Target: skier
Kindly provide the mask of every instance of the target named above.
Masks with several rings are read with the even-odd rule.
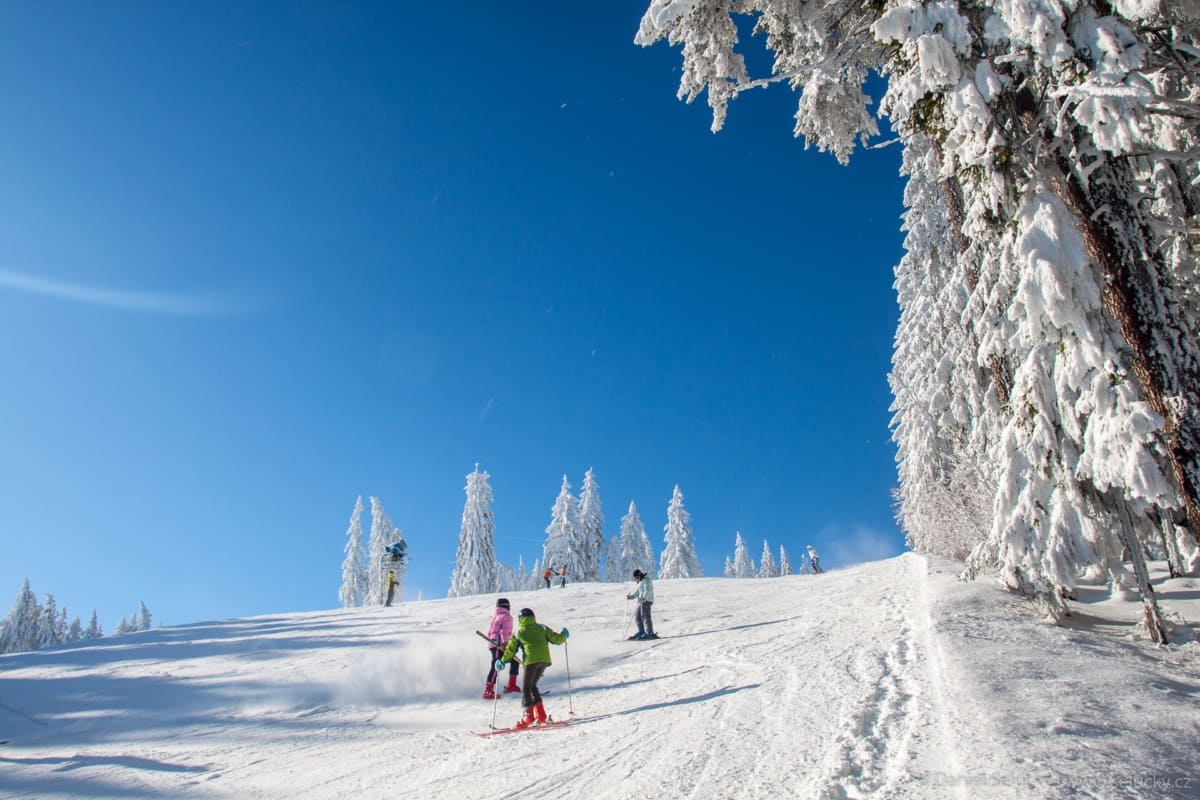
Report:
[[[564,627],[561,632],[556,632],[547,626],[538,623],[532,610],[524,607],[519,614],[517,628],[504,651],[494,664],[497,671],[502,670],[506,662],[511,660],[519,646],[525,646],[525,669],[522,687],[522,703],[524,711],[522,718],[514,727],[519,729],[526,728],[535,723],[545,723],[548,719],[537,684],[545,671],[551,664],[549,644],[563,644],[569,636],[569,631]]]
[[[482,699],[495,699],[495,681],[498,676],[495,663],[500,657],[511,636],[513,625],[510,610],[510,601],[506,598],[499,598],[493,616],[487,630],[487,637],[494,642],[502,643],[500,647],[490,647],[489,670]],[[519,691],[517,684],[519,665],[515,660],[511,662],[508,684],[503,691],[510,693]]]
[[[634,569],[633,576],[638,585],[633,593],[627,595],[627,599],[637,599],[636,620],[638,632],[628,638],[632,640],[644,640],[660,638],[654,633],[651,615],[651,609],[654,599],[653,583],[651,577],[638,569]]]
[[[553,572],[551,567],[547,567],[543,574],[543,578],[545,582],[545,588],[550,588]]]
[[[812,545],[808,545],[807,550],[813,571],[815,574],[819,574],[824,571],[819,566],[819,556]]]
[[[560,588],[565,588],[567,572],[567,565],[562,565],[559,570],[560,582]]]
[[[391,606],[393,601],[396,586],[397,582],[394,570],[389,570],[388,572],[386,584],[386,597],[385,606]]]

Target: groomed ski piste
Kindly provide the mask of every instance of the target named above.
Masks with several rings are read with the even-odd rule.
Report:
[[[656,581],[656,642],[625,642],[628,585],[587,584],[508,594],[514,610],[529,605],[546,625],[572,630],[543,681],[550,715],[571,722],[562,729],[480,738],[471,732],[515,723],[520,714],[518,695],[481,700],[488,649],[474,632],[491,617],[494,595],[405,603],[398,606],[277,615],[177,626],[0,659],[0,798],[580,798],[1152,798],[1200,796],[1200,650],[1187,625],[1200,617],[1200,579],[1156,577],[1162,604],[1174,622],[1175,644],[1159,649],[1137,636],[1138,601],[1106,587],[1083,588],[1068,625],[1054,626],[1039,618],[1032,606],[986,579],[963,583],[955,563],[908,554],[820,575],[748,580],[708,579]]]

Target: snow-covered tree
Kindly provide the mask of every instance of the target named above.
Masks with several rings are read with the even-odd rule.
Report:
[[[66,642],[76,642],[84,639],[84,631],[79,617],[73,617],[68,628]]]
[[[63,642],[58,629],[59,621],[58,611],[55,599],[52,594],[47,594],[37,621],[34,649],[48,648]]]
[[[126,617],[122,616],[114,630],[115,635],[122,635],[130,633],[135,630]]]
[[[664,527],[665,543],[659,573],[659,578],[690,578],[703,577],[703,570],[696,552],[690,517],[683,504],[683,496],[677,484],[667,509],[667,522]]]
[[[355,607],[363,604],[367,586],[367,567],[363,541],[361,520],[363,512],[363,504],[361,494],[356,501],[345,536],[346,542],[343,549],[345,555],[342,564],[342,583],[339,592],[339,599],[344,608]]]
[[[456,563],[448,596],[453,597],[495,592],[499,585],[494,544],[495,527],[492,507],[493,494],[488,480],[490,476],[486,471],[480,472],[477,463],[473,472],[468,475],[465,488],[466,498],[462,517]]]
[[[725,558],[723,573],[724,577],[729,578],[735,577],[736,573],[733,560],[728,555]]]
[[[26,579],[13,604],[8,615],[0,626],[0,654],[22,652],[38,648],[37,639],[38,625],[42,610],[31,588],[29,580]]]
[[[369,500],[371,511],[371,526],[368,538],[368,550],[369,566],[367,570],[365,605],[384,605],[386,598],[387,572],[394,572],[396,579],[396,597],[403,597],[403,583],[406,560],[396,561],[386,560],[389,546],[403,541],[403,535],[400,529],[395,526],[378,498],[373,496]]]
[[[780,549],[780,557],[779,576],[788,576],[793,574],[791,564],[785,549],[781,544]]]
[[[604,581],[609,582],[624,582],[628,577],[628,572],[623,564],[620,536],[613,536],[608,539],[605,550],[604,567]]]
[[[641,569],[644,573],[654,576],[656,562],[651,542],[646,532],[635,503],[631,501],[626,515],[622,518],[620,534],[621,554],[620,558],[622,571],[617,580],[622,581],[628,580],[634,569]]]
[[[94,608],[89,623],[84,633],[84,639],[97,639],[103,637],[103,630],[101,625],[98,620],[97,612]]]
[[[773,554],[768,543],[765,539],[758,572],[758,577],[765,578],[770,578],[777,577],[780,573],[774,561]]]
[[[139,631],[147,631],[151,629],[152,625],[152,616],[144,602],[139,600],[139,607],[136,624]]]
[[[582,575],[585,565],[580,527],[578,502],[570,491],[571,485],[564,474],[559,494],[551,511],[551,521],[546,530],[547,537],[544,545],[542,561],[543,566],[552,568],[556,575],[562,566],[567,566],[569,577]]]
[[[1169,0],[938,0],[831,0],[823,2],[652,0],[636,40],[643,45],[664,39],[684,47],[680,96],[690,100],[706,89],[717,130],[738,93],[780,80],[801,91],[794,132],[845,163],[858,143],[878,133],[863,86],[872,71],[884,75],[888,87],[879,107],[902,143],[910,184],[905,261],[896,270],[902,312],[892,378],[902,523],[916,548],[961,555],[970,545],[972,570],[991,568],[1059,616],[1080,572],[1097,567],[1119,575],[1121,549],[1128,551],[1142,593],[1148,630],[1158,639],[1165,631],[1142,560],[1145,549],[1171,535],[1200,536],[1200,268],[1188,225],[1197,222],[1200,87],[1197,27]],[[739,52],[734,13],[751,15],[774,57],[768,76],[753,78]],[[940,536],[936,519],[956,516],[964,520]]]
[[[733,561],[733,577],[738,578],[752,578],[757,576],[757,570],[753,561],[748,552],[748,549],[739,530],[735,537],[735,551]]]
[[[579,500],[579,529],[581,549],[582,572],[577,576],[577,580],[597,582],[601,580],[601,561],[605,546],[604,521],[598,486],[592,469],[586,471]]]

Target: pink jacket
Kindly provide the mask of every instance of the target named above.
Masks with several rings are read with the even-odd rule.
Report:
[[[487,631],[488,638],[505,646],[510,638],[512,633],[513,624],[511,615],[508,609],[497,606]]]

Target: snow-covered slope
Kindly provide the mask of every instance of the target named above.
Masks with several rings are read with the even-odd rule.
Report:
[[[480,700],[488,652],[472,631],[486,626],[495,598],[486,596],[403,604],[398,607],[270,616],[167,628],[0,660],[0,797],[91,797],[334,798],[931,798],[1200,797],[1199,645],[1189,642],[1158,650],[1131,636],[1139,605],[1094,589],[1066,628],[1037,621],[1029,605],[984,581],[959,583],[955,564],[910,555],[826,574],[759,580],[702,579],[657,582],[656,623],[665,639],[643,643],[626,641],[627,587],[592,583],[510,595],[513,607],[532,606],[542,622],[573,631],[543,681],[550,713],[573,724],[563,729],[478,739],[470,731],[510,724],[520,716],[517,696]],[[1179,578],[1159,585],[1165,608],[1193,621],[1200,606],[1198,582]]]

